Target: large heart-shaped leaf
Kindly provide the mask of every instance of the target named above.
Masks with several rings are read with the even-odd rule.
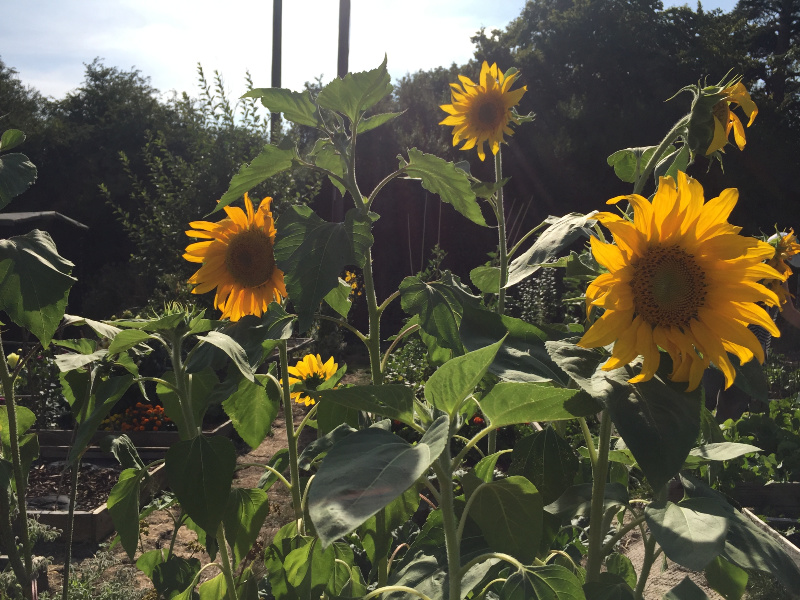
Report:
[[[374,241],[371,232],[372,217],[365,220],[356,209],[348,210],[343,223],[330,223],[320,218],[309,208],[295,206],[285,212],[279,220],[274,253],[278,266],[284,273],[287,291],[298,313],[300,331],[306,331],[311,324],[313,315],[326,295],[338,285],[338,276],[345,267],[353,265],[363,267],[369,249]]]
[[[579,580],[573,573],[564,567],[558,565],[528,566],[524,570],[515,572],[505,581],[499,595],[501,600],[586,600]]]
[[[528,564],[536,557],[542,533],[543,506],[541,496],[535,486],[523,476],[513,476],[488,483],[481,483],[475,490],[469,490],[471,507],[469,515],[478,525],[482,533],[492,550],[509,554]]]
[[[315,127],[320,123],[316,107],[312,100],[308,91],[298,92],[282,88],[256,88],[245,93],[241,98],[259,98],[262,104],[273,113],[282,113],[285,118],[294,123]]]
[[[544,384],[535,383],[501,382],[495,386],[480,402],[481,409],[493,426],[500,427],[508,425],[538,421],[547,421],[568,420],[596,413],[600,407],[593,399],[579,390],[559,388]]]
[[[342,440],[330,449],[311,485],[308,495],[308,510],[318,535],[325,546],[352,531],[399,496],[423,475],[442,452],[448,439],[449,419],[443,415],[433,424],[416,445],[412,446],[400,437],[378,428],[371,428],[353,433]]]
[[[110,492],[107,503],[108,510],[123,547],[132,561],[139,542],[139,524],[140,490],[141,479],[146,473],[146,469],[128,468],[120,474],[119,479]]]
[[[470,396],[487,371],[503,341],[501,340],[494,344],[452,359],[437,369],[427,382],[424,389],[425,397],[433,406],[453,416],[465,399]]]
[[[461,214],[478,225],[487,226],[476,197],[466,173],[453,164],[434,155],[424,153],[412,147],[408,152],[410,161],[406,162],[400,157],[400,167],[409,177],[420,179],[423,188],[440,196],[443,202],[450,204]]]
[[[236,461],[236,453],[231,441],[223,437],[210,437],[198,436],[193,439],[176,442],[167,452],[165,459],[168,482],[186,513],[202,528],[213,537],[222,518],[223,512],[228,502]]]
[[[575,213],[571,213],[561,217],[549,217],[547,221],[551,224],[538,238],[534,244],[524,253],[513,260],[509,266],[508,281],[505,287],[510,287],[519,283],[527,278],[540,269],[541,265],[548,262],[582,236],[588,238],[590,234],[586,225],[590,217]]]
[[[273,386],[269,385],[271,381],[251,382],[247,378],[242,378],[235,390],[222,404],[223,408],[233,424],[240,437],[252,448],[257,448],[270,432],[272,423],[277,415],[280,400],[279,391]],[[273,391],[272,398],[268,393],[268,389]],[[266,379],[262,376],[258,376],[259,380]]]
[[[14,323],[30,331],[46,348],[64,316],[69,290],[76,280],[70,274],[74,264],[59,255],[52,239],[46,232],[35,230],[25,235],[0,240],[0,310],[5,311]]]
[[[651,504],[644,510],[648,527],[668,558],[681,565],[697,571],[703,570],[711,561],[723,551],[729,523],[730,510],[711,498],[690,498],[677,503],[667,502],[660,504]]]
[[[269,504],[266,492],[257,488],[250,489],[238,488],[232,488],[230,494],[223,519],[226,539],[233,550],[235,565],[238,565],[251,549],[269,512]]]
[[[334,79],[321,90],[317,98],[319,106],[344,114],[353,122],[357,121],[363,112],[369,109],[392,91],[391,79],[386,67],[387,60],[385,56],[383,63],[375,69],[365,72],[349,73],[343,78]]]
[[[351,409],[375,413],[388,418],[395,419],[411,424],[413,419],[414,390],[402,384],[388,384],[376,386],[369,385],[312,392],[314,398],[322,402],[332,402]]]
[[[524,476],[534,484],[541,495],[543,503],[548,504],[556,500],[571,486],[579,468],[579,461],[571,446],[551,426],[534,433],[519,440],[515,445],[511,456],[512,460],[508,474]]]
[[[560,517],[570,518],[574,516],[583,516],[589,514],[592,496],[592,483],[574,485],[569,488],[555,501],[544,507],[547,512]],[[626,487],[618,483],[607,483],[604,489],[604,512],[611,508],[619,506],[626,506],[629,501],[628,491]]]
[[[459,329],[463,312],[463,307],[460,293],[445,282],[438,282],[426,283],[417,277],[407,277],[401,282],[399,289],[401,296],[401,306],[406,313],[415,315],[422,330],[429,335],[434,337],[441,346],[451,349],[457,354],[463,354],[463,348],[459,333]]]
[[[13,153],[0,156],[0,209],[4,208],[13,198],[22,193],[31,185],[34,183],[37,177],[37,170],[35,166],[24,154],[18,153]]]
[[[242,165],[237,174],[233,176],[227,190],[215,207],[212,213],[221,210],[233,202],[243,197],[243,195],[254,187],[276,174],[290,168],[296,156],[295,149],[282,149],[268,143],[249,165]]]

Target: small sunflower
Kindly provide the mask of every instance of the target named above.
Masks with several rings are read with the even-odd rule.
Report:
[[[761,344],[746,325],[757,324],[778,337],[779,332],[773,321],[758,302],[771,306],[778,305],[778,296],[758,281],[785,278],[763,261],[774,254],[773,246],[757,239],[738,235],[741,228],[728,224],[727,219],[738,199],[738,191],[730,188],[706,203],[699,183],[680,171],[676,185],[672,177],[662,177],[652,203],[640,195],[621,196],[608,200],[609,205],[627,199],[634,207],[634,219],[630,221],[612,213],[600,213],[594,217],[613,233],[615,245],[591,238],[592,251],[597,261],[609,271],[593,280],[587,290],[587,308],[600,307],[606,310],[583,336],[578,345],[588,348],[614,344],[611,358],[602,366],[605,371],[623,367],[641,355],[644,359],[641,372],[629,381],[633,383],[652,379],[660,363],[659,347],[669,352],[673,362],[672,381],[688,382],[687,392],[696,389],[710,360],[723,371],[727,388],[733,383],[735,371],[727,353],[735,354],[743,364],[755,357],[762,363],[764,356]]]
[[[749,119],[747,127],[752,124],[758,112],[757,107],[751,98],[746,88],[741,82],[737,83],[726,88],[719,92],[725,96],[713,106],[712,110],[714,118],[714,134],[710,145],[706,151],[706,156],[722,149],[728,143],[728,139],[731,129],[733,129],[735,141],[740,151],[744,148],[746,143],[744,128],[739,118],[731,109],[737,106],[742,108]]]
[[[289,366],[288,369],[289,376],[288,380],[290,384],[302,382],[307,390],[314,390],[321,384],[329,379],[337,372],[338,366],[331,357],[324,364],[319,354],[314,355],[308,354],[298,361],[295,366]],[[316,401],[302,392],[291,392],[291,398],[294,402],[308,406],[313,405]]]
[[[222,317],[235,322],[245,315],[262,315],[273,300],[279,301],[286,296],[283,274],[277,267],[274,257],[273,247],[276,231],[270,207],[271,197],[264,198],[256,211],[246,193],[244,197],[246,212],[237,207],[223,207],[228,217],[218,222],[196,221],[189,224],[195,229],[186,232],[188,236],[208,240],[190,244],[182,257],[191,262],[202,263],[201,267],[188,281],[195,286],[191,293],[202,294],[217,288],[214,305],[222,311]]]
[[[511,87],[519,74],[517,70],[507,75],[498,71],[496,63],[490,66],[484,60],[480,75],[480,84],[476,84],[466,76],[458,75],[462,85],[451,83],[451,103],[439,107],[449,114],[440,124],[453,126],[453,146],[458,145],[461,140],[465,142],[460,150],[469,150],[476,146],[480,160],[485,161],[484,142],[488,142],[493,153],[498,154],[500,142],[504,142],[503,134],[513,135],[513,131],[509,126],[510,122],[519,123],[519,118],[511,111],[527,90],[526,86],[510,92]]]
[[[768,242],[774,242],[774,253],[772,257],[767,260],[767,264],[772,267],[782,275],[786,280],[792,273],[792,268],[786,262],[796,255],[800,254],[800,244],[798,244],[794,231],[791,228],[788,233],[779,233],[769,239]],[[791,299],[791,293],[783,286],[781,281],[771,280],[766,284],[769,289],[776,293],[780,300],[781,311],[784,304]]]

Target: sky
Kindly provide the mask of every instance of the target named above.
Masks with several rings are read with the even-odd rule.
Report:
[[[201,63],[209,80],[219,70],[232,99],[245,91],[244,75],[248,69],[257,88],[271,86],[272,1],[268,0],[55,0],[0,0],[0,56],[7,67],[15,68],[21,81],[47,96],[61,98],[82,84],[85,66],[95,58],[123,70],[139,69],[162,94],[174,91],[198,95],[196,64]],[[468,62],[474,50],[469,38],[481,28],[501,29],[520,14],[526,0],[351,0],[350,72],[377,68],[386,53],[393,80],[417,71]],[[338,0],[283,0],[283,38],[282,87],[301,91],[305,82],[320,77],[326,83],[336,75],[338,14]],[[702,8],[731,11],[736,0],[705,0]],[[664,1],[664,7],[687,4],[695,8],[696,1]]]

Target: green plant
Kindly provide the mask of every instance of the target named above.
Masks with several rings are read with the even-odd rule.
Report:
[[[66,584],[70,600],[140,600],[146,595],[146,590],[136,589],[134,575],[136,570],[124,564],[108,550],[102,548],[94,556],[81,562],[79,567],[71,570]],[[54,600],[58,598],[57,594],[44,592],[38,597],[42,600]]]

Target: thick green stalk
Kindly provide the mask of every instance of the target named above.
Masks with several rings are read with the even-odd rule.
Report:
[[[597,453],[597,459],[593,467],[593,481],[590,520],[588,554],[586,577],[586,582],[595,582],[599,580],[600,571],[603,559],[602,550],[604,535],[602,524],[604,519],[604,503],[605,487],[608,470],[608,459],[610,447],[611,427],[611,418],[605,409],[601,414],[600,432]]]
[[[369,317],[369,329],[366,344],[369,357],[372,381],[373,385],[381,385],[383,382],[383,373],[381,369],[380,328],[380,322],[381,312],[378,306],[374,284],[371,254],[371,249],[368,251],[363,272],[365,288],[365,293]]]
[[[505,306],[506,292],[505,287],[508,280],[508,257],[503,193],[503,189],[499,188],[496,192],[495,205],[495,213],[498,226],[499,272],[499,283],[497,313],[502,316],[504,314]],[[501,152],[499,148],[494,160],[495,168],[495,176],[496,182],[502,181],[502,161]],[[488,455],[496,453],[497,437],[497,432],[493,430],[489,433],[488,442]]]
[[[28,523],[25,499],[26,495],[26,477],[22,469],[18,435],[18,428],[16,414],[16,402],[14,394],[14,378],[8,369],[8,365],[5,353],[2,349],[2,339],[0,339],[0,379],[6,401],[12,467],[16,486],[19,517],[22,524],[21,533],[23,551],[22,562],[24,562],[25,572],[17,575],[26,598],[31,598],[32,594],[30,582],[33,569],[32,556],[32,551],[27,523]],[[13,543],[13,537],[9,540]]]
[[[645,538],[644,544],[645,552],[641,572],[638,579],[636,588],[634,592],[634,600],[642,600],[645,586],[650,573],[651,568],[655,561],[656,556],[655,551],[656,540],[651,536]]]
[[[178,397],[181,408],[182,414],[188,430],[192,433],[192,439],[201,434],[201,429],[195,421],[187,378],[181,354],[182,336],[175,334],[170,341],[171,360],[174,373]]]
[[[62,592],[62,600],[68,600],[69,596],[69,584],[71,565],[74,528],[74,513],[76,500],[80,461],[80,456],[71,469],[70,486],[70,494],[69,499],[67,533],[64,564],[64,570]]]
[[[637,195],[641,193],[650,175],[657,165],[661,157],[669,145],[673,143],[677,138],[680,131],[688,125],[689,115],[686,115],[677,122],[661,142],[639,175],[634,185],[633,193]]]
[[[460,549],[458,541],[458,526],[456,522],[452,473],[450,469],[451,459],[449,448],[446,444],[445,449],[439,459],[433,466],[440,486],[440,502],[445,538],[449,578],[449,600],[461,600],[461,576]]]
[[[288,353],[286,340],[282,340],[279,345],[279,352],[283,393],[283,406],[290,463],[290,473],[292,500],[296,521],[301,521],[303,517],[299,473],[297,443],[297,437],[294,430],[288,368]]]
[[[387,585],[389,572],[389,564],[388,557],[384,554],[378,558],[378,566],[377,570],[378,580],[378,587],[383,587]],[[380,510],[376,514],[376,529],[377,539],[384,539],[384,537],[388,535],[386,521],[386,513],[385,508]]]
[[[224,526],[220,522],[216,535],[217,542],[220,553],[220,565],[226,584],[227,589],[226,596],[227,600],[238,600],[238,596],[232,571],[231,564],[224,532]]]

